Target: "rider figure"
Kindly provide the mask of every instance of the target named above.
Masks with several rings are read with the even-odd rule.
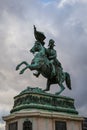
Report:
[[[56,50],[54,49],[55,43],[54,45],[55,41],[52,39],[50,39],[49,42],[48,46],[50,47],[47,49],[47,57],[50,61],[52,68],[52,72],[51,77],[55,76],[57,71],[56,70],[57,68],[58,72],[58,80],[62,71],[62,67],[60,62],[58,61],[57,56]]]
[[[46,50],[47,59],[48,58],[49,59],[51,67],[52,67],[52,71],[51,76],[52,77],[56,76],[56,72],[59,74],[57,74],[58,76],[59,81],[62,73],[62,70],[61,63],[58,61],[57,56],[56,50],[54,49],[55,43],[54,45],[55,41],[52,39],[49,40],[49,46],[48,44],[49,48],[44,50]],[[45,37],[44,33],[37,31],[35,25],[34,26],[34,35],[36,40],[41,43],[44,48],[45,41],[44,43],[45,38],[46,40],[46,35]],[[35,72],[37,73],[33,73],[37,78],[40,74],[40,72]],[[57,69],[58,71],[55,70]]]

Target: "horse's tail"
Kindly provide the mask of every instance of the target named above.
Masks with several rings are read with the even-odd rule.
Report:
[[[65,72],[65,80],[67,87],[71,90],[72,89],[71,86],[71,81],[69,73]]]

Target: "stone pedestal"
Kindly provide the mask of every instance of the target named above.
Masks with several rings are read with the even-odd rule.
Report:
[[[27,89],[21,92],[18,96],[14,97],[14,105],[12,110],[11,111],[10,115],[3,117],[4,121],[6,121],[6,130],[82,130],[82,124],[83,118],[81,117],[79,117],[78,113],[75,108],[74,105],[74,100],[68,97],[59,96],[51,94],[46,93],[41,90],[42,89],[36,88],[32,88],[28,87]]]

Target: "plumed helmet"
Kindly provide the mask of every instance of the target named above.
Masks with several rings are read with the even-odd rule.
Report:
[[[55,46],[55,43],[54,45],[55,41],[52,39],[50,39],[49,42],[48,46]]]

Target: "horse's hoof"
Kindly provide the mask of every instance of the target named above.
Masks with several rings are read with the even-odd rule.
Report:
[[[19,70],[19,66],[18,67],[17,65],[16,70]]]
[[[38,78],[39,75],[35,73],[32,74]]]
[[[49,91],[49,89],[45,89],[42,91]]]

